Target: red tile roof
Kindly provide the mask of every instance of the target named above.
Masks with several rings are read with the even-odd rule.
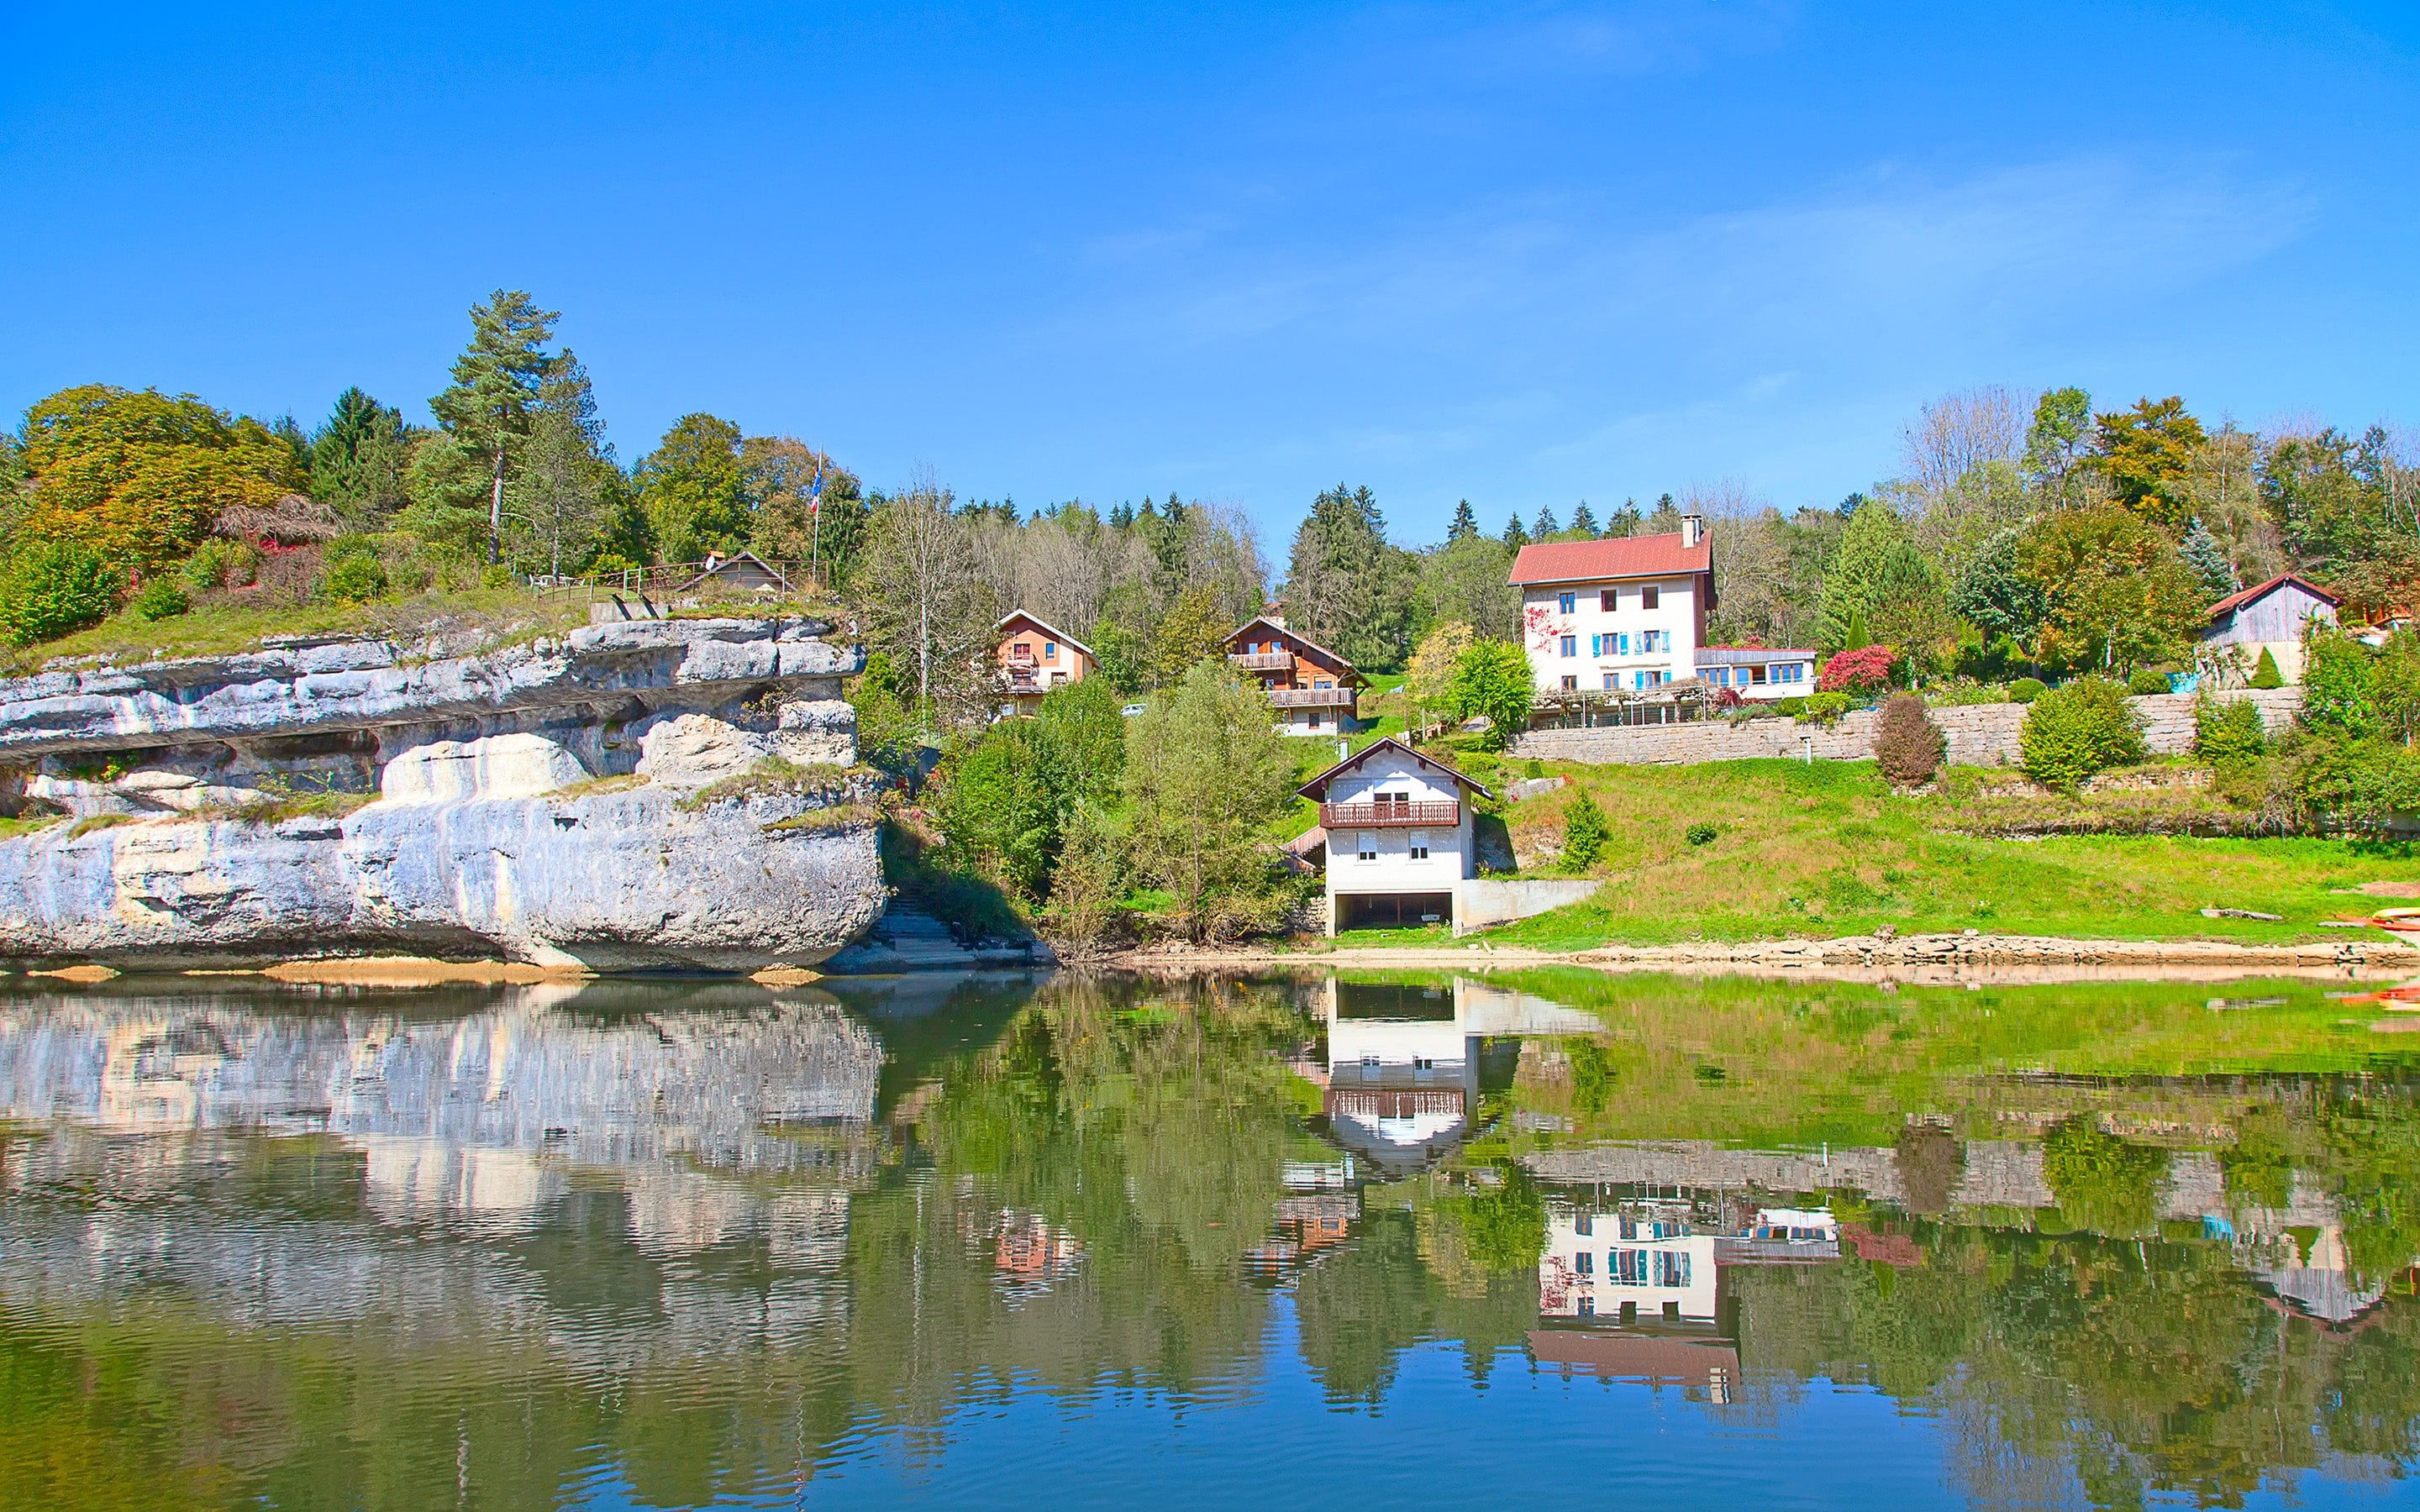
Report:
[[[2342,604],[2339,596],[2296,573],[2289,572],[2273,578],[2265,582],[2226,596],[2211,607],[2208,617],[2213,621],[2261,597],[2281,585],[2291,582],[2333,607]]]
[[[1711,537],[1702,534],[1695,547],[1683,547],[1682,534],[1677,533],[1528,545],[1520,549],[1508,580],[1514,585],[1674,576],[1712,572]]]

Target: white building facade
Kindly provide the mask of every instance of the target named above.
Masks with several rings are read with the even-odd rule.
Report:
[[[1377,925],[1455,924],[1458,883],[1476,874],[1473,813],[1469,797],[1488,791],[1453,769],[1390,738],[1381,739],[1305,784],[1298,792],[1320,804],[1320,823],[1326,835],[1327,932]]]
[[[1696,676],[1708,615],[1714,607],[1711,543],[1699,519],[1688,516],[1677,533],[1585,541],[1533,544],[1520,549],[1509,580],[1522,591],[1524,637],[1537,689],[1543,692],[1649,692]]]

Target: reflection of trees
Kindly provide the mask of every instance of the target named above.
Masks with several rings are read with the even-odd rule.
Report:
[[[1737,1269],[1726,1275],[1738,1307],[1744,1365],[1766,1381],[1817,1376],[1869,1383],[1963,1424],[1989,1423],[1989,1435],[1955,1434],[1974,1492],[2009,1473],[1993,1456],[2006,1448],[2053,1480],[2068,1465],[2097,1505],[2140,1504],[2147,1492],[2170,1491],[2233,1505],[2275,1472],[2316,1467],[2335,1456],[2381,1456],[2409,1463],[2420,1405],[2420,1308],[2392,1303],[2367,1325],[2348,1335],[2276,1310],[2223,1248],[1916,1225],[1924,1264]]]
[[[2129,1143],[2104,1132],[2089,1119],[2072,1118],[2050,1131],[2043,1140],[2043,1175],[2066,1219],[2072,1227],[2119,1238],[2144,1232],[2156,1226],[2156,1192],[2169,1166],[2166,1149]]]
[[[1377,1403],[1390,1385],[1402,1352],[1426,1338],[1460,1339],[1471,1377],[1483,1382],[1497,1351],[1518,1344],[1537,1320],[1534,1249],[1526,1273],[1497,1272],[1450,1289],[1423,1260],[1419,1220],[1409,1211],[1391,1210],[1366,1213],[1355,1242],[1326,1256],[1303,1276],[1295,1295],[1301,1347],[1306,1360],[1332,1401]]]

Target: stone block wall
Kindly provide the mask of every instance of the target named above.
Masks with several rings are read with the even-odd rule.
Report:
[[[1512,754],[1519,759],[1560,760],[1601,764],[1680,764],[1761,758],[1856,760],[1871,758],[1878,710],[1858,710],[1848,714],[1830,728],[1786,718],[1759,718],[1737,723],[1714,720],[1673,724],[1532,731],[1516,742]],[[2015,765],[2020,759],[2019,734],[2026,710],[2023,704],[2002,703],[1937,707],[1930,712],[1947,737],[1950,763],[1973,765]],[[2160,695],[2129,699],[2144,724],[2147,746],[2154,755],[2190,750],[2195,734],[2194,698],[2189,695]],[[2273,733],[2289,724],[2300,705],[2299,687],[2228,694],[2255,701]]]

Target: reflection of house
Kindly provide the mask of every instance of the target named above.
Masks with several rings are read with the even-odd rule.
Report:
[[[1627,1203],[1604,1211],[1564,1203],[1548,1204],[1548,1242],[1539,1265],[1541,1315],[1550,1318],[1617,1318],[1626,1322],[1644,1317],[1711,1323],[1716,1314],[1717,1261],[1715,1235],[1697,1230],[1689,1205],[1678,1203]]]
[[[1357,689],[1367,682],[1350,661],[1287,628],[1282,615],[1272,610],[1232,632],[1224,642],[1230,665],[1260,686],[1277,708],[1279,732],[1289,734],[1329,734],[1357,730]]]
[[[1014,1295],[1027,1295],[1047,1290],[1052,1282],[1074,1273],[1080,1266],[1084,1246],[1071,1232],[1050,1226],[1038,1215],[1009,1211],[1001,1213],[994,1244],[995,1273],[1003,1289]]]
[[[2309,623],[2335,624],[2340,601],[2337,595],[2290,572],[2223,598],[2209,609],[2207,624],[2196,638],[2204,654],[2239,650],[2248,669],[2264,649],[2270,652],[2287,682],[2300,682],[2304,631]]]
[[[1020,609],[1001,620],[995,627],[999,668],[997,675],[1005,713],[1032,713],[1049,689],[1079,682],[1098,666],[1089,647]]]
[[[2384,1299],[2386,1288],[2383,1279],[2365,1286],[2353,1275],[2340,1226],[2332,1223],[2314,1231],[2282,1234],[2270,1242],[2271,1262],[2254,1261],[2251,1272],[2275,1294],[2281,1304],[2307,1317],[2334,1326],[2353,1321]]]
[[[1326,837],[1327,932],[1377,925],[1437,922],[1456,925],[1460,883],[1475,875],[1474,816],[1467,795],[1487,794],[1485,787],[1388,736],[1320,774],[1297,791],[1319,803],[1321,826]]]
[[[1528,1337],[1530,1354],[1540,1365],[1654,1386],[1678,1385],[1715,1405],[1732,1401],[1740,1376],[1740,1355],[1736,1341],[1704,1335],[1622,1329],[1560,1329],[1535,1330]]]
[[[1523,593],[1525,639],[1537,689],[1544,691],[1646,691],[1694,676],[1708,613],[1715,607],[1711,544],[1698,517],[1684,517],[1680,533],[1528,545],[1520,549],[1509,580]]]

